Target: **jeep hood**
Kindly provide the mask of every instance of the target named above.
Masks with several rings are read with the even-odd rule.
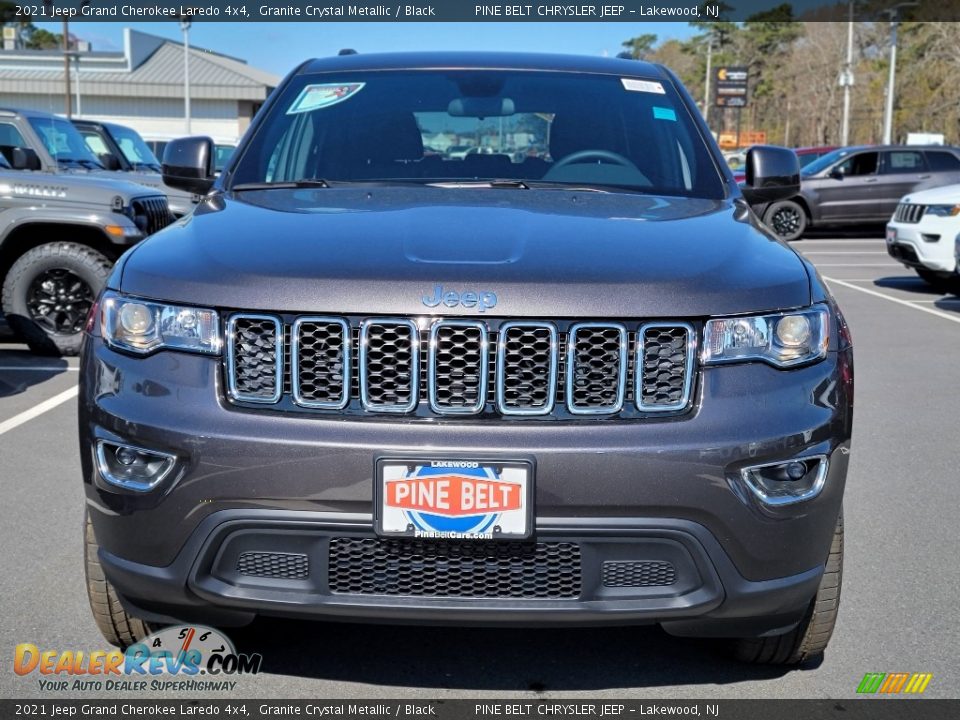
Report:
[[[91,171],[91,175],[113,180],[121,180],[128,183],[134,183],[150,189],[155,194],[162,194],[167,196],[171,211],[177,216],[185,215],[194,209],[193,195],[185,191],[169,187],[163,183],[161,174],[143,171]],[[140,194],[146,194],[142,190]]]
[[[323,189],[251,191],[209,198],[190,215],[143,242],[125,260],[118,289],[133,295],[218,308],[348,314],[479,314],[476,308],[438,306],[428,310],[420,299],[443,291],[497,293],[497,306],[487,313],[504,317],[691,317],[775,310],[808,305],[811,297],[807,272],[797,254],[751,225],[745,206],[732,201],[668,198],[633,194],[538,190],[414,187],[327,188]]]
[[[960,203],[960,185],[954,184],[911,193],[903,198],[901,202],[929,205],[934,204],[945,204],[954,205]]]

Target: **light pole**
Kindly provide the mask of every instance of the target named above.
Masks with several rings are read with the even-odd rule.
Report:
[[[185,127],[187,136],[191,134],[191,110],[190,87],[189,60],[190,53],[189,42],[189,32],[191,25],[191,21],[186,17],[181,17],[180,22],[180,26],[183,33],[184,43],[184,99],[185,121]]]
[[[69,32],[68,20],[63,19],[63,27],[62,40],[64,60],[65,103],[65,113],[67,118],[72,117],[72,108],[70,72]]]
[[[849,7],[850,18],[848,24],[848,31],[846,61],[843,69],[840,74],[839,83],[844,89],[842,124],[841,135],[841,146],[849,146],[849,120],[850,112],[851,90],[855,82],[853,70],[854,6],[854,0],[850,0]]]
[[[914,7],[919,3],[913,2],[902,2],[885,11],[891,20],[890,62],[884,122],[883,144],[892,144],[893,126],[893,116],[896,64],[898,27],[900,22],[900,11],[907,7]]]

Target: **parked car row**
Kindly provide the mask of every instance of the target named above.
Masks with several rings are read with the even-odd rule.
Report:
[[[3,316],[10,328],[36,352],[51,354],[75,354],[79,349],[83,327],[88,314],[115,261],[126,248],[192,211],[200,196],[164,184],[157,156],[135,130],[118,124],[88,120],[71,120],[54,114],[16,109],[0,109],[0,280]],[[229,159],[233,146],[224,145],[216,154],[221,166]]]
[[[960,148],[945,146],[859,146],[840,148],[800,148],[795,151],[801,163],[801,186],[796,196],[768,204],[754,205],[754,211],[776,235],[785,241],[798,240],[812,228],[841,227],[886,223],[887,248],[890,255],[915,271],[923,280],[941,290],[960,292],[956,244],[960,229]]]

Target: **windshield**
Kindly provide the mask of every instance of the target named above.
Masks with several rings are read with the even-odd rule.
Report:
[[[61,165],[73,165],[90,169],[95,168],[101,169],[102,166],[92,153],[77,129],[68,121],[58,118],[29,117],[29,122],[42,141],[50,155]]]
[[[851,148],[842,148],[828,153],[809,163],[801,169],[801,176],[811,176],[819,173],[845,157],[851,152]]]
[[[160,166],[159,161],[136,131],[122,126],[110,126],[109,130],[124,156],[131,164],[138,167],[145,166],[159,170]]]
[[[658,81],[579,73],[484,70],[431,71],[318,74],[296,77],[281,93],[235,167],[232,184],[263,183],[292,183],[312,180],[447,183],[504,180],[572,186],[714,198],[723,198],[722,178],[679,96],[670,85]]]

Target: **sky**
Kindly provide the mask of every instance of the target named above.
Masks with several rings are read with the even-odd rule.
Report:
[[[616,56],[623,41],[644,33],[656,34],[659,40],[690,37],[695,31],[685,23],[573,23],[508,23],[389,23],[372,22],[350,23],[280,23],[276,22],[224,23],[195,22],[190,31],[190,44],[245,60],[253,66],[282,76],[305,59],[333,55],[343,48],[353,48],[360,52],[427,50],[492,50],[546,52]],[[124,23],[111,22],[72,22],[70,33],[91,42],[94,50],[121,50]],[[129,23],[131,28],[181,41],[182,35],[177,22]],[[61,23],[36,23],[51,32],[62,32]]]

